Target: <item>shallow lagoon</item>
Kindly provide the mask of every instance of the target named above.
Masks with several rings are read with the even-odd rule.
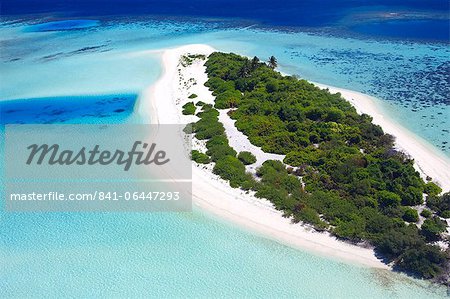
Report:
[[[431,298],[444,296],[445,290],[389,272],[371,270],[338,262],[293,249],[254,235],[195,210],[193,214],[100,213],[0,213],[1,225],[0,231],[2,264],[0,292],[3,296],[65,297],[136,296],[146,293],[158,297],[186,296],[191,297],[231,296],[236,297],[298,297]],[[411,45],[400,43],[383,43],[297,33],[269,32],[252,29],[221,29],[209,24],[197,23],[184,26],[152,21],[140,24],[106,21],[100,26],[79,30],[24,33],[22,24],[3,26],[0,30],[6,45],[1,54],[2,85],[0,99],[29,99],[16,102],[3,102],[2,114],[10,110],[7,122],[53,122],[63,120],[67,123],[99,122],[110,123],[137,121],[132,112],[136,95],[160,75],[159,53],[148,50],[189,43],[208,43],[221,50],[265,57],[274,54],[279,57],[280,69],[316,81],[363,91],[370,87],[375,95],[383,94],[383,84],[377,82],[375,70],[380,68],[390,76],[416,71],[413,57],[430,62],[430,70],[445,62],[447,50],[437,45]],[[420,103],[420,99],[410,102],[386,97],[405,119],[409,118],[411,105]],[[24,107],[31,98],[40,98],[23,117],[13,117],[14,111]],[[392,53],[402,57],[397,70],[389,70],[385,65]],[[427,139],[439,146],[440,128],[434,128],[424,136],[437,136]],[[113,99],[121,94],[124,99],[111,106],[97,105],[100,100]],[[42,113],[48,105],[54,106],[56,114]],[[411,127],[423,128],[418,123],[404,123]],[[448,121],[447,117],[434,115],[442,122]],[[431,111],[429,107],[421,107],[420,112]],[[92,115],[85,115],[93,109],[97,112]],[[401,84],[393,79],[394,87]],[[111,113],[119,109],[126,109],[118,113]],[[440,106],[434,103],[432,109]]]
[[[30,26],[24,29],[25,32],[35,32],[56,31],[71,30],[78,29],[82,29],[92,27],[99,25],[99,21],[95,20],[64,20],[62,21],[57,21],[42,23]]]
[[[429,142],[450,157],[449,131],[450,113],[448,98],[450,93],[449,68],[450,51],[447,44],[391,40],[361,39],[303,32],[265,30],[252,27],[240,28],[239,24],[219,21],[198,21],[191,23],[180,20],[170,22],[158,20],[142,20],[131,23],[115,19],[106,19],[98,26],[81,30],[22,33],[26,25],[16,24],[0,27],[4,43],[3,50],[0,54],[3,84],[0,93],[0,99],[26,98],[84,94],[137,93],[156,79],[160,72],[157,52],[151,50],[191,43],[207,43],[222,51],[231,51],[250,56],[258,55],[262,59],[274,55],[278,58],[280,70],[317,82],[355,90],[375,96],[383,100],[385,113],[394,117],[403,125]]]
[[[238,228],[221,222],[197,210],[193,214],[135,213],[16,213],[2,214],[2,236],[1,251],[3,257],[0,287],[2,296],[11,297],[24,296],[54,298],[77,296],[88,298],[138,296],[146,293],[151,297],[255,297],[284,298],[288,297],[319,298],[439,298],[445,294],[445,289],[432,287],[399,275],[377,270],[371,270],[338,262],[293,249],[248,233]]]

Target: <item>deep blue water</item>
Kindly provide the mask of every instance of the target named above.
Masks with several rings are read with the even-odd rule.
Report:
[[[132,94],[126,94],[124,95],[82,96],[24,99],[13,100],[0,102],[0,124],[39,124],[76,123],[119,123],[123,122],[129,117],[133,110],[134,104],[137,96]]]
[[[379,22],[370,22],[364,23],[351,27],[350,28],[356,32],[371,36],[381,37],[386,36],[397,38],[431,39],[434,40],[449,40],[449,27],[450,25],[449,20],[432,20],[399,20]]]
[[[38,24],[28,27],[28,31],[33,32],[58,31],[78,29],[82,29],[97,26],[100,22],[96,20],[64,20],[62,21],[57,21],[49,22]]]
[[[377,37],[397,37],[417,39],[448,41],[449,37],[448,14],[449,2],[445,0],[379,0],[375,1],[357,0],[290,0],[279,2],[275,2],[271,0],[217,0],[213,1],[203,0],[168,0],[164,1],[146,0],[68,0],[64,1],[54,0],[3,0],[2,5],[2,15],[43,14],[55,14],[62,18],[73,17],[124,15],[130,16],[141,15],[149,15],[162,17],[169,16],[179,16],[195,18],[216,18],[244,20],[266,26],[277,26],[325,28],[332,28],[355,33],[362,33]]]

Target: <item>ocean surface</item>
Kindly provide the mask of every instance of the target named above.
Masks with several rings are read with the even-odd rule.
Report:
[[[4,101],[0,103],[0,125],[11,124],[94,124],[103,123],[107,124],[116,123],[133,122],[132,114],[137,95],[133,94],[119,94],[115,95],[89,96],[56,97],[40,98],[33,98],[21,100],[16,100]]]
[[[9,123],[138,123],[146,122],[134,113],[134,103],[143,89],[156,81],[161,72],[158,49],[193,43],[208,43],[219,50],[266,58],[274,54],[278,59],[280,70],[317,82],[359,91],[378,97],[385,113],[450,157],[450,102],[450,69],[448,33],[448,1],[385,1],[369,6],[363,1],[304,1],[289,1],[272,8],[268,1],[216,1],[214,8],[209,1],[132,1],[126,6],[117,1],[71,1],[7,1],[2,1],[3,14],[0,25],[0,122],[2,126]],[[198,210],[190,213],[9,213],[1,210],[0,215],[0,297],[120,297],[147,294],[157,297],[219,297],[382,298],[439,298],[445,295],[445,289],[395,273],[362,268],[290,248],[245,231]]]

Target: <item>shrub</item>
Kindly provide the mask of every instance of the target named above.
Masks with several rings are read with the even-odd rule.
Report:
[[[223,126],[219,123],[214,123],[210,125],[212,126],[199,128],[198,123],[195,127],[195,137],[200,140],[209,139],[213,137],[218,135],[223,134],[224,130]]]
[[[183,110],[182,113],[185,115],[194,115],[196,110],[196,107],[193,102],[189,102],[182,106]]]
[[[207,154],[211,156],[212,161],[217,161],[225,157],[226,156],[230,156],[235,157],[237,153],[234,149],[227,144],[225,145],[220,145],[214,146],[208,149]],[[243,163],[239,161],[238,159],[239,163]]]
[[[213,109],[207,105],[205,105],[202,112],[198,113],[198,115],[201,119],[195,123],[194,127],[194,131],[196,138],[201,140],[208,139],[212,138],[213,136],[222,135],[224,134],[225,130],[222,124],[218,120],[218,114],[219,114],[217,110]]]
[[[193,60],[199,59],[203,60],[207,57],[204,55],[198,54],[192,55],[194,54],[190,54],[188,55],[183,55],[180,60],[181,64],[185,67],[191,65],[195,61]]]
[[[303,207],[299,212],[295,213],[294,217],[294,221],[298,222],[301,221],[308,223],[314,226],[317,230],[322,230],[328,227],[327,223],[321,220],[318,213],[314,209],[307,207]]]
[[[446,258],[444,253],[436,246],[427,245],[423,245],[417,248],[410,248],[403,253],[400,257],[398,262],[396,265],[397,268],[406,270],[411,273],[415,275],[429,279],[436,277],[442,273],[443,268],[439,265],[446,264]]]
[[[439,195],[442,191],[442,190],[439,186],[432,182],[429,182],[424,185],[424,193],[428,194],[429,195]]]
[[[392,228],[386,231],[381,237],[377,239],[376,244],[376,250],[384,255],[390,260],[394,260],[403,252],[409,248],[414,247],[418,247],[424,244],[424,241],[420,238],[418,233],[418,229],[415,225],[411,225],[407,226],[402,222],[401,226],[400,224],[396,230]]]
[[[195,124],[196,123],[191,123],[187,124],[183,130],[184,133],[189,134],[193,134],[195,130],[194,128]]]
[[[282,162],[274,160],[268,160],[264,162],[261,167],[257,169],[257,175],[261,177],[265,177],[263,176],[269,174],[274,171],[276,173],[283,174],[285,171],[287,174],[287,171],[284,166]]]
[[[430,210],[426,209],[422,210],[422,211],[420,215],[426,218],[428,218],[432,216],[432,212]]]
[[[410,208],[405,208],[404,213],[402,219],[408,222],[416,222],[419,220],[419,216],[417,210]]]
[[[199,101],[194,105],[199,106],[205,106],[203,105],[207,104],[202,101]]]
[[[402,195],[402,204],[412,206],[420,204],[423,202],[423,197],[422,190],[419,188],[412,186],[408,186],[405,191]]]
[[[428,241],[436,241],[440,239],[440,234],[446,230],[446,222],[437,217],[434,217],[426,219],[422,225],[421,230],[422,233]]]
[[[211,160],[209,156],[196,150],[192,150],[191,153],[191,159],[196,162],[200,164],[207,164],[211,162]]]
[[[255,188],[256,184],[256,182],[253,177],[250,173],[247,173],[246,176],[246,180],[242,182],[241,187],[241,189],[246,190],[250,190]]]
[[[229,181],[231,187],[236,188],[240,186],[245,182],[248,178],[245,172],[245,168],[244,164],[235,157],[231,156],[225,156],[217,161],[213,169],[213,172],[221,177],[221,178]]]
[[[442,212],[441,212],[440,216],[444,218],[450,218],[450,210],[446,210]]]
[[[239,91],[235,90],[227,90],[227,91],[218,95],[217,96],[215,102],[215,107],[218,109],[222,109],[233,108],[238,106],[242,97],[241,93]]]
[[[427,197],[427,201],[426,203],[429,208],[437,212],[438,215],[441,215],[446,211],[450,210],[450,192],[446,192],[448,193],[444,193],[442,196],[432,195],[431,195]]]
[[[383,191],[378,192],[378,200],[379,204],[381,207],[396,206],[400,205],[401,202],[401,198],[396,194],[388,191],[383,190]]]
[[[288,197],[288,193],[284,190],[280,189],[276,189],[271,186],[267,184],[261,184],[258,189],[255,195],[256,197],[261,198],[265,198],[274,204],[275,206],[278,210],[282,210],[285,205],[286,204],[284,204]]]
[[[319,158],[320,152],[316,149],[313,147],[309,147],[305,148],[300,151],[292,151],[288,153],[287,154],[283,160],[286,164],[294,166],[301,166],[304,164],[314,164]]]
[[[209,149],[215,146],[222,145],[228,145],[228,140],[224,133],[219,135],[216,135],[209,139],[206,143],[206,147]]]
[[[365,227],[365,221],[362,217],[355,214],[351,214],[351,220],[349,221],[340,221],[336,227],[333,231],[334,234],[338,237],[355,241],[359,241],[364,235]]]
[[[255,156],[250,152],[246,151],[239,152],[238,159],[242,161],[244,165],[254,164],[257,160]]]
[[[192,94],[188,96],[189,99],[193,99],[199,97],[195,94]]]

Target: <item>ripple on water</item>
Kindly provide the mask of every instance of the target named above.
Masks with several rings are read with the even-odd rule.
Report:
[[[42,23],[28,26],[23,30],[26,32],[37,32],[58,31],[64,31],[68,30],[83,29],[97,26],[101,23],[98,20],[80,19],[78,20],[71,20],[55,21]]]

